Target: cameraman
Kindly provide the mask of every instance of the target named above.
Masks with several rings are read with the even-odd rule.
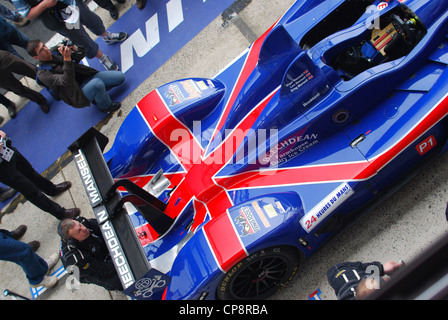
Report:
[[[99,110],[106,113],[115,111],[121,107],[121,103],[117,102],[112,102],[107,90],[122,84],[125,80],[125,76],[122,72],[116,71],[105,71],[99,72],[93,68],[73,62],[72,56],[79,50],[74,46],[61,45],[58,49],[58,53],[50,51],[46,45],[39,40],[31,40],[27,46],[28,53],[35,59],[40,60],[41,65],[37,73],[37,77],[39,82],[59,96],[64,102],[76,108],[81,108],[89,106],[92,102],[96,104]],[[76,60],[80,61],[79,56]]]

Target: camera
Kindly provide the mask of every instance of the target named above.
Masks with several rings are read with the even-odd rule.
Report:
[[[67,39],[64,40],[60,43],[64,46],[69,46],[69,47],[74,45],[72,41]]]
[[[68,39],[63,39],[57,47],[62,46],[72,47],[72,52],[71,56],[72,60],[76,63],[78,63],[86,56],[86,52],[85,48],[79,45],[76,45],[76,50],[73,50],[73,46],[75,45],[72,41]],[[51,49],[51,51],[57,51],[57,49],[55,50]]]
[[[3,144],[3,148],[8,147],[12,146],[11,145],[11,141],[9,137],[4,137],[6,138],[0,137],[0,144]]]

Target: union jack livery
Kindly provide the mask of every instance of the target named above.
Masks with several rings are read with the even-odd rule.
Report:
[[[135,106],[122,124],[110,149],[106,151],[107,138],[92,128],[70,147],[127,295],[140,299],[265,299],[286,285],[310,256],[336,233],[351,224],[414,175],[422,166],[447,150],[448,72],[448,2],[441,0],[344,0],[302,0],[296,2],[276,23],[225,69],[211,79],[191,78],[168,83],[151,92]]]

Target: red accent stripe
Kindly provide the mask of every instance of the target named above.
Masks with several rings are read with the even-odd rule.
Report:
[[[403,138],[395,144],[395,145],[380,156],[372,160],[371,161],[375,169],[379,171],[383,167],[392,160],[407,147],[435,125],[439,121],[448,114],[448,95],[446,95],[433,109],[429,114],[425,117]]]
[[[253,43],[251,47],[242,70],[233,89],[232,94],[227,103],[223,113],[219,122],[216,128],[213,138],[215,138],[216,134],[221,130],[231,110],[234,105],[236,98],[239,96],[240,92],[250,75],[258,64],[260,50],[265,39],[275,25],[275,24]]]
[[[207,223],[204,227],[204,232],[206,235],[212,250],[222,270],[226,273],[236,262],[248,256],[243,248],[238,235],[237,235],[232,222],[227,214],[222,214]]]
[[[215,183],[213,177],[226,165],[242,142],[245,135],[250,130],[262,111],[277,91],[273,92],[261,102],[242,120],[238,126],[226,139],[223,143],[203,160],[197,153],[193,156],[181,155],[182,143],[189,143],[194,147],[197,143],[187,128],[171,114],[157,91],[153,91],[137,106],[156,136],[172,150],[187,171],[182,182],[177,185],[164,212],[169,216],[173,218],[177,217],[194,197],[207,206],[211,219],[204,228],[205,233],[220,267],[224,270],[246,254],[229,218],[226,213],[227,209],[233,205],[229,198],[225,189]],[[196,212],[194,228],[204,221],[198,218],[205,218],[205,207]],[[184,137],[179,142],[174,140],[171,134],[175,130]],[[231,149],[235,152],[227,152]]]
[[[298,167],[294,168],[277,169],[262,171],[247,172],[229,177],[216,178],[217,182],[229,190],[234,189],[272,186],[281,185],[288,185],[316,183],[351,180],[357,176],[361,179],[361,177],[366,177],[374,173],[368,171],[370,163],[366,162],[358,162],[339,164],[333,164],[321,166]]]
[[[201,155],[202,149],[186,126],[173,116],[156,89],[145,97],[137,106],[150,127],[159,140],[168,146],[178,159],[187,172],[190,169],[193,163],[196,163]],[[185,156],[181,153],[186,150],[191,150]],[[189,144],[186,148],[185,143]]]
[[[448,94],[437,104],[429,114],[425,117],[407,134],[389,149],[377,157],[370,159],[364,162],[356,162],[318,166],[299,167],[261,171],[248,172],[228,177],[223,177],[215,178],[217,183],[229,190],[235,189],[274,186],[279,185],[287,185],[316,183],[342,181],[364,180],[372,177],[391,161],[420,137],[439,121],[448,114]]]

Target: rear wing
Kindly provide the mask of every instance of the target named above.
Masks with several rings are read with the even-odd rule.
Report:
[[[92,127],[68,148],[71,152],[95,215],[121,281],[124,289],[128,288],[139,279],[147,274],[151,267],[137,236],[126,210],[123,205],[126,201],[117,191],[118,185],[114,181],[102,153],[108,142],[108,138]],[[145,191],[127,181],[128,188],[137,190],[138,195],[133,196],[134,192],[130,192],[131,196],[140,198],[149,195]],[[164,204],[155,199],[148,197],[161,207],[155,211],[160,212]]]

